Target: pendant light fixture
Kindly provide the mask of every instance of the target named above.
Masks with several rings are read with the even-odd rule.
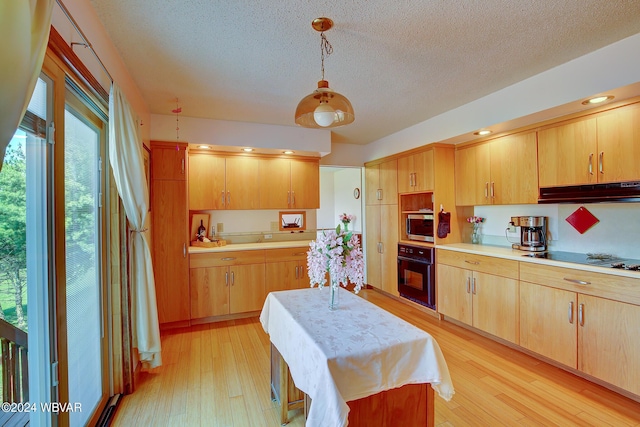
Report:
[[[332,53],[333,49],[331,45],[326,38],[324,32],[332,28],[334,22],[330,19],[325,17],[317,18],[312,21],[312,26],[316,31],[320,32],[321,42],[321,68],[322,78],[318,83],[318,88],[312,93],[303,98],[299,103],[296,109],[295,116],[295,123],[303,127],[312,128],[331,128],[346,125],[352,123],[355,118],[353,108],[349,100],[344,96],[334,91],[329,87],[329,83],[324,78],[324,58]]]

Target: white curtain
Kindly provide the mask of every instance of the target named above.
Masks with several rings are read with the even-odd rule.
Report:
[[[130,270],[132,297],[133,342],[145,367],[151,368],[161,366],[161,348],[154,279],[151,254],[145,230],[149,203],[149,193],[144,170],[142,151],[142,144],[138,136],[137,124],[129,103],[117,84],[113,83],[110,91],[109,112],[109,156],[118,192],[122,200],[131,229]]]
[[[51,18],[54,0],[0,0],[0,9],[0,70],[0,170],[1,170],[6,149],[18,127],[25,113],[37,80],[40,74],[47,46],[51,24]]]

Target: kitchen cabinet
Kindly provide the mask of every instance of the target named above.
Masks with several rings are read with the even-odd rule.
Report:
[[[445,250],[438,250],[436,258],[437,262],[436,278],[438,302],[438,312],[444,315],[516,344],[518,340],[517,322],[518,318],[518,262]]]
[[[365,205],[398,205],[398,163],[396,159],[379,162],[381,163],[369,163],[365,164]]]
[[[319,161],[314,159],[261,158],[259,164],[259,209],[319,209]]]
[[[433,166],[434,158],[434,154],[433,150],[428,150],[406,156],[400,157],[397,161],[397,168],[398,192],[403,193],[429,191],[433,191],[434,187],[434,170]]]
[[[637,293],[640,279],[621,277],[605,274],[520,262],[521,289],[520,304],[520,339],[523,347],[640,396],[640,343],[637,339],[637,326],[640,321],[640,297]]]
[[[398,233],[398,205],[366,205],[365,209],[366,215],[366,234],[365,238],[367,283],[395,296],[399,296],[397,288],[397,255]]]
[[[274,291],[298,289],[306,288],[310,286],[307,267],[307,254],[308,248],[303,247],[299,248],[275,249],[266,250],[266,262],[265,266],[266,274],[266,293]]]
[[[155,287],[159,322],[162,324],[189,321],[189,262],[187,252],[189,244],[187,198],[187,185],[184,174],[180,173],[188,144],[167,143],[151,141],[151,187],[152,235]]]
[[[178,180],[185,181],[187,168],[186,159],[186,150],[187,144],[183,143],[179,143],[152,141],[152,143],[155,147],[155,151],[152,151],[151,162],[151,179],[164,180]]]
[[[191,254],[189,276],[191,284],[190,301],[191,318],[196,319],[224,315],[257,311],[261,309],[266,297],[265,276],[265,250],[257,250],[253,251],[235,251]]]
[[[631,181],[640,179],[640,165],[636,160],[640,155],[640,104],[636,103],[572,120],[564,123],[540,130],[538,134],[539,186],[543,187]]]
[[[225,209],[259,209],[259,185],[258,158],[239,155],[228,157],[203,153],[190,153],[189,158],[189,209],[194,210]]]
[[[538,178],[536,132],[525,132],[501,137],[480,144],[460,148],[455,151],[455,175],[456,205],[467,206],[498,204],[530,204],[537,203],[538,197]]]

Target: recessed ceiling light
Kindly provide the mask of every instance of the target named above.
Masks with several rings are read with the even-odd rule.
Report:
[[[488,130],[479,130],[481,131],[474,132],[474,136],[475,135],[483,136],[488,135],[492,133],[492,131]]]
[[[199,145],[198,148],[203,149],[210,149],[211,147],[207,145]]]
[[[611,100],[615,97],[613,96],[600,96],[592,98],[591,98],[582,102],[583,105],[596,104]]]
[[[293,151],[289,150],[285,151],[282,153],[289,155],[294,153]]]
[[[247,152],[251,152],[255,150],[252,148],[243,148],[242,151]]]

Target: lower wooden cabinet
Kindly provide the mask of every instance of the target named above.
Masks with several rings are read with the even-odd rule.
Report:
[[[438,311],[442,314],[506,340],[517,344],[518,298],[518,262],[490,257],[443,250],[439,250],[436,257],[437,263],[436,271]]]
[[[634,290],[640,285],[640,280],[583,271],[521,263],[520,304],[520,345],[530,350],[577,370],[640,396],[640,343],[638,339],[637,326],[640,322],[640,298]],[[614,300],[623,298],[625,302]]]
[[[190,283],[191,319],[195,319],[248,312],[259,311],[262,307],[266,297],[265,276],[264,250],[190,254]]]
[[[303,247],[299,248],[275,249],[266,251],[266,289],[267,293],[274,291],[298,289],[305,288],[310,286],[307,267],[307,254],[308,248]]]
[[[291,248],[201,253],[191,253],[189,274],[191,319],[198,319],[258,311],[262,309],[267,294],[272,291],[287,290],[309,287],[309,281],[306,264],[307,246]]]
[[[517,343],[517,306],[518,284],[517,280],[441,264],[437,265],[438,288],[438,312],[513,343]]]

